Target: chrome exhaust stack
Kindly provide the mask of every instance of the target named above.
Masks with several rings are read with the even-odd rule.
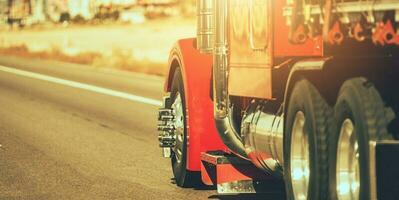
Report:
[[[214,25],[215,27],[213,55],[213,88],[214,110],[214,115],[216,127],[221,138],[224,143],[229,149],[231,151],[237,155],[245,159],[248,159],[245,149],[238,132],[234,127],[231,120],[229,107],[230,107],[227,84],[228,70],[228,42],[227,38],[228,14],[228,0],[214,0]]]
[[[202,53],[212,53],[214,45],[214,28],[215,30],[214,21],[214,0],[197,0],[197,49]]]

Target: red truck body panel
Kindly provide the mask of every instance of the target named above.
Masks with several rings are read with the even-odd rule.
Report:
[[[313,38],[307,38],[304,42],[298,43],[294,43],[289,40],[290,31],[290,27],[286,22],[286,18],[283,14],[283,10],[287,5],[285,0],[269,1],[256,0],[251,5],[247,1],[237,0],[232,0],[230,3],[229,28],[228,32],[229,48],[229,95],[269,99],[273,99],[273,65],[277,63],[274,59],[279,58],[300,57],[319,57],[323,55],[323,41],[321,36]]]

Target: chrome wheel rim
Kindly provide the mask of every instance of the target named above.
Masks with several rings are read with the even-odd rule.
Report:
[[[303,200],[307,199],[308,194],[309,176],[310,172],[309,167],[310,162],[309,159],[309,150],[308,135],[305,129],[305,125],[306,119],[304,113],[300,111],[296,113],[293,125],[291,135],[291,154],[290,158],[291,168],[291,179],[293,190],[294,197],[298,200]]]
[[[343,123],[341,127],[338,143],[337,154],[336,177],[337,183],[336,187],[338,199],[343,200],[359,200],[360,182],[359,152],[357,139],[353,123],[350,119],[346,119]]]
[[[175,145],[173,149],[174,155],[176,157],[176,161],[180,163],[182,160],[183,153],[184,135],[184,119],[183,106],[181,96],[179,92],[177,92],[175,100],[172,105],[172,108],[174,116],[173,123],[174,129],[174,133]]]

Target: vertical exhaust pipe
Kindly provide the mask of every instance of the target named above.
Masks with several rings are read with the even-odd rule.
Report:
[[[221,138],[224,143],[229,149],[231,151],[242,158],[247,159],[247,156],[245,152],[244,146],[236,129],[233,127],[229,111],[229,100],[227,87],[228,65],[228,42],[227,38],[228,24],[228,4],[229,0],[214,0],[214,22],[215,28],[214,43],[215,41],[213,59],[213,87],[214,109],[214,115],[216,127]]]
[[[212,53],[214,45],[214,21],[213,16],[214,18],[214,0],[197,0],[197,49],[202,53]]]

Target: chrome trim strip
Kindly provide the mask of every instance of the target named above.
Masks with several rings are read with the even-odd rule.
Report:
[[[334,6],[332,13],[343,13],[358,12],[362,12],[371,10],[375,12],[376,11],[398,10],[399,10],[399,2],[395,1],[363,1],[360,5],[359,2],[348,2],[338,3],[338,5]],[[310,5],[309,8],[309,14],[312,15],[316,15],[321,13],[321,10],[319,5]],[[293,11],[292,7],[286,7],[283,11],[283,16],[291,16]]]
[[[377,187],[376,168],[376,153],[375,151],[377,142],[375,141],[370,141],[369,144],[369,167],[370,185],[370,199],[372,200],[376,200],[377,198]]]

